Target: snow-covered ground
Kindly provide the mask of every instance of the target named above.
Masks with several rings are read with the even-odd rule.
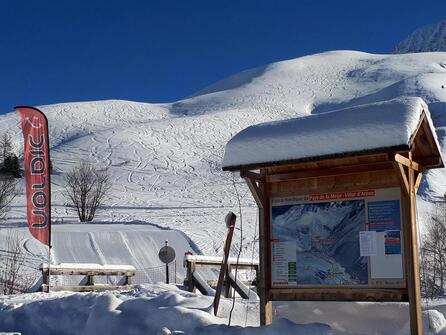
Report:
[[[78,260],[96,262],[120,264],[129,263],[130,253],[141,253],[149,242],[150,231],[140,234],[127,231],[131,223],[174,229],[178,237],[172,238],[179,255],[187,248],[185,240],[197,252],[212,255],[221,255],[226,229],[223,218],[230,209],[238,214],[238,204],[234,185],[241,196],[243,219],[243,257],[250,258],[257,255],[257,208],[248,190],[241,180],[221,170],[225,144],[236,133],[252,124],[317,114],[363,104],[388,100],[404,96],[420,97],[427,103],[435,125],[440,145],[444,146],[446,119],[446,52],[393,55],[375,55],[353,51],[335,51],[293,59],[242,72],[206,88],[189,98],[177,102],[162,104],[139,103],[117,100],[60,104],[41,107],[49,118],[51,151],[55,173],[53,177],[53,219],[61,225],[54,225],[55,258],[60,261],[71,255],[72,260]],[[62,195],[64,174],[83,158],[110,172],[113,185],[110,199],[94,221],[108,224],[103,226],[77,225],[76,215],[65,206],[66,201]],[[429,202],[443,195],[446,190],[445,173],[443,169],[427,173],[420,190],[419,205],[419,219],[422,224],[431,208]],[[12,135],[16,152],[21,154],[22,138],[18,114],[10,113],[0,116],[0,133],[7,131]],[[7,227],[21,227],[25,235],[25,203],[22,183],[20,193],[16,199],[1,230]],[[237,229],[231,253],[235,256],[240,247],[240,230]],[[46,251],[33,244],[32,253],[34,258],[45,257]],[[144,267],[158,266],[153,257],[144,258]],[[37,295],[22,299],[54,299]],[[277,308],[276,318],[286,314],[283,309]],[[165,237],[161,237],[154,243],[160,248]],[[0,315],[18,312],[5,308]],[[102,296],[86,295],[93,301]],[[117,244],[124,252],[114,252]],[[364,324],[370,315],[362,315]],[[101,258],[99,250],[107,255]]]
[[[179,289],[172,285],[159,284],[138,286],[132,291],[93,293],[71,293],[63,292],[46,294],[38,293],[16,296],[6,299],[0,298],[0,331],[19,332],[26,334],[49,335],[78,334],[94,335],[98,334],[119,335],[123,334],[160,335],[174,334],[219,335],[227,334],[246,335],[262,334],[329,335],[330,326],[316,323],[312,324],[298,325],[287,320],[279,320],[270,326],[261,328],[255,327],[258,323],[258,304],[247,302],[243,303],[237,302],[232,314],[231,327],[226,326],[232,305],[231,300],[222,299],[217,318],[212,313],[212,298],[193,294]]]
[[[163,284],[149,284],[138,286],[130,291],[114,291],[98,293],[77,293],[63,292],[26,294],[8,297],[0,297],[0,331],[19,332],[26,334],[46,335],[97,334],[119,335],[123,334],[146,335],[188,334],[199,335],[280,335],[368,335],[372,334],[401,335],[409,334],[408,309],[406,304],[392,303],[381,304],[377,303],[276,303],[274,307],[275,320],[271,326],[258,327],[259,307],[257,302],[237,301],[232,315],[231,326],[227,326],[233,300],[222,298],[217,318],[212,313],[212,298],[180,290],[176,286]],[[446,335],[446,321],[442,313],[446,313],[446,301],[424,304],[423,321],[424,335]]]

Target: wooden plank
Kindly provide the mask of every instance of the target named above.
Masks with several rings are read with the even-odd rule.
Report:
[[[420,171],[421,168],[419,164],[405,157],[400,154],[395,154],[395,161],[403,165],[416,171]]]
[[[195,292],[195,286],[194,282],[193,275],[195,271],[195,262],[189,261],[186,262],[187,266],[187,272],[186,277],[188,289],[189,292]]]
[[[410,190],[409,187],[409,183],[407,177],[406,172],[403,165],[401,163],[395,162],[394,164],[396,172],[398,176],[401,186],[402,190],[407,194],[409,194]]]
[[[317,161],[304,162],[285,165],[277,166],[271,166],[266,168],[269,174],[273,174],[291,172],[299,170],[311,170],[341,166],[345,166],[361,164],[370,163],[380,162],[384,161],[393,160],[393,155],[389,158],[388,153],[382,153],[380,154],[370,154],[351,157],[330,158]]]
[[[271,197],[282,197],[303,195],[342,191],[350,191],[385,188],[396,187],[400,187],[400,183],[397,174],[393,170],[385,171],[374,171],[374,172],[358,174],[347,177],[343,176],[297,180],[285,182],[273,183],[270,184],[271,190]]]
[[[51,286],[51,291],[61,291],[82,292],[102,291],[111,290],[129,290],[134,288],[134,285],[85,285],[73,286],[64,285],[60,286]],[[45,289],[42,285],[42,289],[45,293]]]
[[[258,181],[262,182],[266,180],[265,179],[261,174],[257,173],[247,170],[241,170],[240,173],[240,177],[243,178],[247,178]]]
[[[231,284],[229,277],[232,270],[231,266],[228,265],[226,270],[224,284],[224,297],[227,298],[232,298],[234,293]]]
[[[244,299],[248,299],[249,297],[249,288],[245,286],[243,282],[242,282],[238,277],[236,282],[235,277],[230,271],[227,278],[227,279],[231,287],[233,287],[236,292]]]
[[[414,189],[415,187],[415,193],[417,193],[422,180],[423,173],[421,171],[417,173],[415,179],[415,184]]]
[[[195,262],[194,261],[196,270],[197,269],[200,268],[217,268],[221,267],[221,261],[217,263],[218,262],[197,262],[199,261]],[[256,267],[258,265],[253,265],[239,264],[238,267],[238,269],[251,269]],[[228,264],[233,264],[235,263],[228,262]]]
[[[433,155],[439,158],[440,164],[437,166],[442,168],[443,164],[441,154],[437,145],[434,139],[434,135],[426,119],[427,118],[425,118],[422,123],[422,127],[426,135],[426,138],[429,143],[430,151],[431,155]]]
[[[123,270],[125,271],[111,270],[105,270],[83,269],[75,269],[71,268],[67,269],[54,268],[50,268],[50,274],[53,275],[84,275],[107,276],[133,276],[135,275],[135,271],[131,271]]]
[[[86,285],[90,286],[95,284],[94,275],[87,275],[87,281]]]
[[[249,178],[245,178],[245,180],[256,202],[258,206],[258,207],[263,208],[265,205],[265,199],[260,188],[257,185],[255,181]]]
[[[194,286],[199,290],[201,294],[206,295],[212,295],[214,290],[211,287],[202,277],[199,273],[195,272],[193,272],[192,277],[193,278]]]
[[[221,265],[221,257],[216,256],[198,255],[185,255],[183,259],[187,262],[193,262],[197,265],[214,265],[216,264]],[[237,263],[239,267],[242,266],[253,267],[258,266],[259,263],[257,259],[240,258],[234,257],[228,257],[228,264],[233,264]]]
[[[264,199],[267,201],[265,207],[259,208],[259,262],[257,292],[259,296],[260,304],[260,325],[272,324],[272,304],[269,298],[268,291],[270,283],[268,281],[268,272],[270,271],[269,258],[270,257],[269,250],[270,240],[269,235],[270,223],[270,216],[269,199]],[[263,194],[269,194],[269,189],[268,191],[264,182],[261,186]],[[260,173],[266,176],[267,172],[264,168]]]
[[[253,281],[247,280],[242,280],[244,281],[239,280],[245,285],[250,286],[255,286],[256,284],[254,279]],[[211,280],[206,280],[206,281],[210,286],[214,288],[217,287],[218,281],[213,279]]]
[[[422,323],[421,300],[419,268],[418,232],[416,217],[416,201],[414,168],[409,168],[409,185],[410,221],[408,223],[410,227],[410,240],[409,249],[405,257],[409,257],[408,282],[409,303],[410,323],[411,335],[422,335]],[[411,153],[409,153],[409,159],[411,159]]]
[[[334,167],[322,169],[311,170],[290,172],[291,173],[284,173],[268,175],[267,180],[269,183],[286,181],[303,179],[316,178],[345,175],[348,175],[362,173],[373,171],[392,170],[393,168],[392,163],[388,161],[384,162],[372,163],[360,164],[348,166]]]
[[[266,209],[263,213],[264,217],[263,234],[264,232],[265,243],[264,247],[265,249],[263,262],[264,266],[264,270],[263,277],[264,275],[265,298],[265,302],[263,314],[265,325],[269,325],[273,322],[272,303],[271,299],[269,297],[269,292],[271,288],[272,275],[271,258],[271,230],[272,232],[271,224],[270,201],[270,183],[264,183],[263,194],[265,194]]]
[[[233,214],[229,219],[227,215],[227,218],[230,221],[226,223],[228,227],[228,231],[224,247],[224,253],[220,271],[219,276],[216,292],[213,303],[214,311],[214,315],[217,316],[220,298],[224,282],[224,278],[227,271],[229,253],[232,241],[233,233],[234,232],[236,216],[231,211],[228,215]]]
[[[408,293],[407,289],[360,288],[297,288],[293,289],[270,289],[270,299],[274,301],[363,301],[386,302],[393,302],[397,301],[404,302],[408,302]]]
[[[424,157],[419,159],[418,161],[420,165],[426,168],[429,168],[442,167],[442,161],[440,157],[432,156],[428,156],[430,157]]]

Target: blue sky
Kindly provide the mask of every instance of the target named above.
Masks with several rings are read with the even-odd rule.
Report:
[[[187,96],[218,80],[242,70],[277,61],[329,50],[350,49],[376,53],[387,53],[397,43],[417,27],[446,19],[446,1],[433,1],[426,7],[419,1],[262,1],[213,1],[142,1],[94,1],[28,1],[0,0],[0,113],[11,111],[14,105],[39,105],[61,102],[110,99],[122,99],[149,102],[170,102]]]

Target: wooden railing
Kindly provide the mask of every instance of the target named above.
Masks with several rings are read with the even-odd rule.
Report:
[[[79,292],[88,291],[96,291],[132,288],[131,281],[136,271],[135,267],[131,265],[105,265],[85,263],[64,263],[57,265],[52,265],[48,268],[48,264],[43,264],[39,267],[42,272],[43,284],[42,282],[41,290],[45,292],[52,291],[59,291],[63,290]],[[85,280],[77,285],[50,285],[50,276],[86,276]],[[116,284],[97,284],[94,278],[98,276],[122,276],[121,280]]]
[[[197,272],[198,269],[208,268],[220,269],[222,262],[222,257],[198,255],[185,255],[184,260],[184,265],[187,270],[185,285],[191,293],[197,289],[204,295],[211,295],[216,292],[214,289],[218,282],[214,279],[206,279]],[[243,259],[239,259],[238,264],[237,263],[237,258],[231,256],[228,260],[227,272],[225,276],[224,287],[223,293],[225,297],[232,297],[235,290],[242,298],[247,299],[249,296],[249,287],[256,284],[256,280],[247,282],[245,282],[235,278],[233,272],[237,264],[237,270],[241,270],[254,269],[256,274],[255,278],[258,278],[259,265],[257,260]]]

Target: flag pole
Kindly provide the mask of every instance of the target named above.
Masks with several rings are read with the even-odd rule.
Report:
[[[45,119],[47,125],[46,134],[47,147],[48,167],[47,165],[48,173],[48,194],[49,192],[48,201],[49,205],[48,216],[49,229],[48,230],[48,292],[50,292],[50,285],[51,275],[50,271],[51,263],[51,259],[52,239],[51,241],[52,236],[51,231],[52,231],[51,210],[51,195],[52,197],[51,188],[51,172],[52,174],[51,167],[50,151],[49,132],[49,125],[48,120],[46,116],[43,112],[41,112],[43,116]]]

